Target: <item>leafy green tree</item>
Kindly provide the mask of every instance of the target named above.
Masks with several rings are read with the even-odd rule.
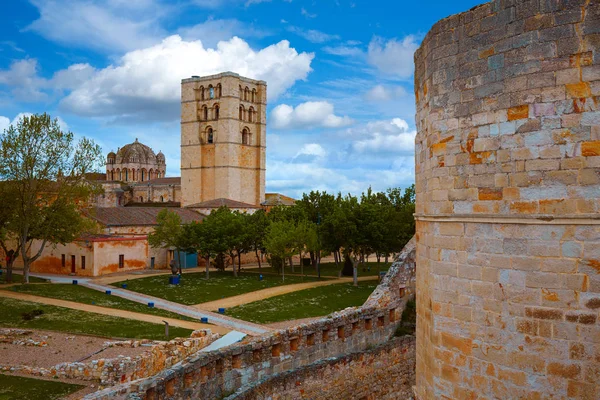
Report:
[[[274,268],[282,273],[283,279],[285,279],[285,260],[291,257],[295,254],[296,245],[295,226],[293,222],[289,221],[277,221],[272,223],[267,230],[265,241],[265,247],[267,251],[269,263]]]
[[[175,264],[180,274],[182,273],[180,258],[180,254],[185,248],[190,246],[189,242],[186,242],[186,238],[182,224],[181,217],[176,213],[167,209],[162,209],[157,216],[157,224],[153,232],[148,235],[148,242],[151,247],[156,248],[175,248]]]
[[[218,255],[214,241],[214,237],[210,232],[210,225],[203,222],[200,223],[194,222],[183,226],[183,234],[187,239],[188,251],[194,251],[200,255],[205,261],[206,280],[210,277],[209,273],[211,260]]]
[[[18,256],[20,248],[20,242],[16,239],[14,234],[11,230],[16,221],[17,210],[15,209],[16,203],[9,201],[18,195],[14,192],[14,185],[10,182],[1,182],[0,187],[0,246],[4,252],[7,272],[5,279],[7,283],[12,283],[12,276],[14,260]],[[0,260],[1,265],[3,260]]]
[[[295,228],[293,233],[295,250],[298,252],[300,260],[301,275],[305,275],[303,269],[304,265],[302,261],[306,253],[314,252],[318,250],[317,226],[311,222],[307,221],[301,221]]]
[[[261,266],[261,258],[260,253],[265,254],[265,249],[264,242],[267,230],[270,222],[265,211],[261,209],[252,214],[245,214],[246,222],[245,226],[248,230],[248,251],[254,251],[256,256],[259,267],[260,270]]]
[[[0,135],[0,181],[9,182],[15,188],[8,197],[0,198],[0,204],[11,201],[14,205],[13,222],[9,225],[10,233],[17,242],[23,262],[25,282],[29,282],[30,265],[39,258],[48,243],[66,244],[77,238],[84,230],[89,227],[76,206],[77,202],[85,202],[97,188],[85,180],[85,174],[94,170],[102,161],[100,147],[91,140],[84,138],[75,143],[73,133],[62,131],[57,120],[52,120],[49,115],[45,114],[23,117],[16,125],[12,125]]]

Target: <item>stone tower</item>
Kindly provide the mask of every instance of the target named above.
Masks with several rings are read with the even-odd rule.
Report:
[[[181,172],[182,206],[191,206],[211,200],[224,198],[258,206],[265,198],[266,115],[267,90],[266,82],[249,79],[229,71],[216,75],[201,77],[195,76],[182,80],[181,121]]]
[[[417,268],[417,375],[416,390],[418,399],[600,399],[600,2],[596,0],[495,0],[464,13],[449,17],[434,25],[415,54],[415,92],[417,104],[416,170]]]

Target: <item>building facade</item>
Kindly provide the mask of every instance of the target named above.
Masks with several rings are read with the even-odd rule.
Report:
[[[107,155],[106,172],[106,181],[135,182],[142,182],[165,177],[166,165],[165,156],[161,151],[156,155],[151,148],[139,142],[136,137],[135,142],[128,144],[123,147],[118,149],[117,153],[111,152]]]
[[[265,199],[266,120],[267,94],[266,82],[249,79],[230,72],[220,74],[204,77],[193,77],[182,80],[181,115],[181,164],[182,206],[185,207],[221,198],[259,206]]]

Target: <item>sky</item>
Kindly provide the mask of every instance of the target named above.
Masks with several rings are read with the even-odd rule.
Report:
[[[4,3],[0,21],[0,132],[25,114],[47,112],[78,137],[90,137],[100,144],[105,154],[137,139],[166,155],[168,176],[180,176],[180,83],[183,78],[233,71],[250,78],[268,81],[266,191],[297,197],[312,190],[358,194],[371,187],[377,191],[414,184],[414,124],[413,54],[435,21],[477,6],[482,0],[377,1],[353,0],[13,0]]]

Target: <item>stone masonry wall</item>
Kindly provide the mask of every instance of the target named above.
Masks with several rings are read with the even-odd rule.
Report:
[[[496,0],[435,23],[416,53],[415,91],[417,102],[416,172],[417,264],[417,396],[421,399],[476,398],[554,398],[600,398],[600,3],[596,0]]]
[[[173,399],[217,399],[235,391],[243,386],[275,374],[297,369],[324,359],[362,351],[386,342],[391,338],[399,322],[407,300],[412,292],[415,252],[414,237],[406,246],[377,288],[363,306],[349,308],[310,323],[248,339],[241,342],[215,351],[193,355],[182,362],[148,379],[140,380],[101,391],[85,396],[87,400],[134,399],[154,400],[166,398]]]
[[[341,357],[323,360],[305,367],[266,378],[251,386],[242,388],[224,400],[284,400],[300,399],[323,400],[362,400],[407,399],[413,398],[412,387],[415,382],[415,339],[412,335],[390,340],[385,344],[370,350]]]
[[[51,378],[91,380],[98,381],[104,387],[116,385],[151,376],[163,370],[172,366],[192,354],[207,346],[221,336],[217,334],[213,334],[208,330],[193,332],[190,338],[179,338],[166,342],[158,342],[143,340],[134,340],[115,342],[106,342],[104,347],[131,347],[150,346],[147,351],[135,357],[121,356],[109,359],[101,359],[85,362],[64,362],[49,368],[10,365],[6,367],[0,363],[0,371],[6,372],[26,374]]]

